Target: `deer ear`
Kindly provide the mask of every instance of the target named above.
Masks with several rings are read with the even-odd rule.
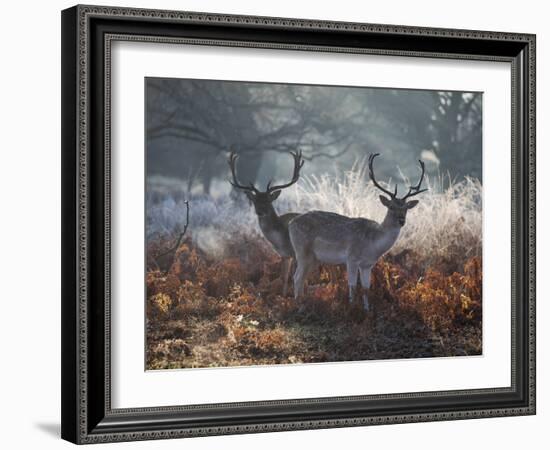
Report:
[[[406,205],[407,209],[411,209],[415,207],[419,202],[418,200],[413,200],[406,203]]]
[[[272,201],[276,200],[279,196],[281,192],[281,190],[277,190],[271,193],[270,192],[270,197],[271,201]]]
[[[388,208],[390,207],[391,201],[386,197],[382,195],[380,195],[379,198],[382,204]]]
[[[253,192],[249,191],[245,191],[245,194],[250,201],[254,201],[255,199],[255,194]]]

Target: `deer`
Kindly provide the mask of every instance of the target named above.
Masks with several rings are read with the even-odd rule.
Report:
[[[407,211],[415,207],[420,201],[409,199],[428,190],[420,188],[424,179],[425,167],[423,161],[419,160],[421,171],[420,179],[416,185],[410,186],[407,194],[400,199],[397,195],[397,184],[393,192],[382,187],[375,178],[373,164],[379,153],[369,155],[368,161],[369,169],[369,177],[375,187],[385,194],[379,196],[380,201],[387,209],[386,215],[381,223],[365,218],[353,218],[331,212],[321,211],[310,211],[295,217],[289,223],[289,234],[297,265],[294,275],[294,294],[296,299],[304,295],[304,281],[311,268],[321,263],[330,265],[345,264],[348,278],[349,300],[351,304],[356,296],[357,280],[359,276],[363,293],[363,307],[365,311],[369,310],[368,290],[370,286],[370,277],[373,266],[381,256],[390,250],[395,243],[406,220]]]
[[[291,181],[285,184],[277,185],[272,185],[272,181],[269,181],[265,191],[259,191],[251,181],[248,185],[244,185],[239,182],[236,172],[236,164],[238,156],[235,152],[231,152],[228,161],[232,176],[230,183],[233,187],[243,191],[254,206],[255,212],[258,218],[259,225],[263,235],[282,259],[283,296],[286,297],[288,289],[288,281],[294,256],[294,251],[289,238],[288,225],[290,221],[299,215],[298,213],[290,212],[280,215],[278,215],[272,203],[280,196],[282,190],[291,186],[299,180],[300,175],[300,171],[304,164],[301,151],[299,150],[295,152],[289,152],[294,161],[294,167]]]

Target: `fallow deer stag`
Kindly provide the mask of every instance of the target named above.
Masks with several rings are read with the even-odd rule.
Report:
[[[418,204],[418,200],[407,200],[427,190],[421,188],[425,170],[424,163],[420,160],[421,175],[418,184],[410,187],[408,193],[402,198],[397,198],[397,184],[393,193],[376,182],[373,166],[374,160],[379,154],[370,154],[369,159],[369,175],[374,185],[388,196],[379,195],[380,201],[388,210],[381,224],[366,218],[352,218],[334,213],[322,211],[312,211],[298,216],[289,223],[290,239],[294,249],[297,266],[294,276],[294,288],[295,298],[303,295],[305,278],[310,270],[319,263],[332,264],[345,264],[348,276],[349,298],[351,303],[355,296],[358,274],[363,288],[363,304],[365,311],[369,309],[367,290],[370,286],[370,276],[372,268],[378,259],[394,245],[405,222],[407,211]]]
[[[291,181],[285,184],[277,185],[271,185],[271,181],[267,184],[266,191],[263,192],[259,190],[251,183],[244,185],[239,182],[236,173],[236,163],[238,156],[235,152],[231,152],[228,161],[232,175],[232,186],[245,192],[245,193],[254,206],[256,214],[258,218],[260,228],[264,236],[270,243],[283,260],[282,271],[282,275],[284,283],[283,290],[283,296],[287,296],[288,284],[288,280],[292,263],[294,256],[294,251],[290,241],[288,230],[288,222],[300,214],[291,212],[282,215],[278,215],[272,203],[281,195],[281,190],[289,187],[297,182],[299,178],[301,169],[304,164],[301,151],[289,152],[294,160],[294,166],[293,175]]]

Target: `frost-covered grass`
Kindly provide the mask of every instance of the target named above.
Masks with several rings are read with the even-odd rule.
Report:
[[[432,258],[447,254],[452,249],[454,254],[459,247],[464,251],[464,258],[479,255],[481,251],[482,233],[482,185],[478,180],[467,178],[463,181],[454,183],[449,179],[441,176],[436,178],[425,177],[425,184],[430,190],[415,197],[420,201],[418,205],[407,213],[407,221],[391,253],[411,250],[426,258]],[[326,175],[304,179],[293,192],[293,201],[299,211],[306,211],[314,209],[329,211],[352,217],[365,217],[381,222],[387,210],[381,203],[379,199],[381,192],[368,181],[368,166],[363,162],[357,163],[339,180]],[[404,186],[410,186],[409,180],[405,179],[399,183],[400,196],[406,192]]]
[[[460,262],[481,254],[482,232],[482,185],[477,179],[466,179],[460,182],[454,182],[443,177],[427,177],[424,182],[430,190],[417,196],[420,201],[417,207],[409,211],[406,223],[397,242],[390,252],[396,254],[405,250],[414,251],[429,264],[447,255],[459,256]],[[379,221],[383,220],[386,209],[379,201],[380,191],[373,186],[368,177],[368,168],[365,161],[359,161],[339,178],[326,174],[301,178],[297,184],[284,191],[274,205],[279,213],[318,210],[330,211],[353,217],[364,217]],[[190,194],[190,223],[188,232],[199,247],[211,256],[226,256],[226,243],[238,236],[257,237],[261,235],[253,208],[244,195],[228,191],[214,197],[201,194]],[[175,236],[182,229],[185,219],[185,195],[178,185],[162,186],[157,182],[149,185],[147,208],[148,223],[147,234],[150,239]],[[399,182],[401,196],[409,184],[409,180],[403,179]]]

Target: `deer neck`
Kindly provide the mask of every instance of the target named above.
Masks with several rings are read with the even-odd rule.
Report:
[[[271,205],[269,208],[267,213],[263,215],[258,215],[258,219],[260,227],[264,233],[271,231],[277,228],[280,224],[280,220],[278,215],[273,206]]]
[[[288,228],[278,215],[273,207],[270,207],[269,213],[258,217],[260,228],[264,236],[272,245],[277,253],[282,257],[292,257],[294,253],[288,235]]]
[[[380,230],[382,235],[380,241],[379,240],[381,247],[379,252],[384,253],[390,249],[394,244],[399,236],[402,227],[396,221],[391,215],[389,210],[385,217],[380,226]]]

